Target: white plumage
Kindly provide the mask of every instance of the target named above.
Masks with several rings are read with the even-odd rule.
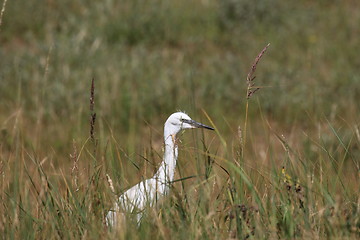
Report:
[[[106,217],[106,222],[108,226],[116,226],[118,218],[123,216],[122,211],[138,213],[137,214],[138,221],[140,221],[143,211],[147,205],[152,206],[162,196],[168,192],[169,188],[169,184],[173,181],[178,153],[178,149],[176,143],[176,136],[178,132],[184,129],[197,128],[204,128],[214,130],[213,128],[197,122],[193,120],[186,114],[182,112],[176,112],[169,117],[165,123],[164,128],[164,139],[165,147],[163,160],[158,170],[153,177],[137,184],[129,189],[120,196],[113,209],[109,211]]]

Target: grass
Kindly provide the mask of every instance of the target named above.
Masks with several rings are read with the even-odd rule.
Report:
[[[360,236],[359,160],[360,155],[359,112],[359,42],[358,38],[359,2],[348,1],[341,4],[306,1],[299,3],[277,0],[270,7],[266,0],[250,4],[245,1],[126,1],[86,2],[82,1],[40,2],[3,1],[0,20],[0,231],[3,239],[83,238],[136,239],[267,239],[282,238],[319,239],[327,238],[354,239]],[[139,227],[130,214],[123,228],[111,231],[104,226],[104,216],[118,194],[128,187],[153,174],[162,159],[162,125],[171,112],[184,109],[194,119],[215,126],[216,132],[188,131],[182,134],[175,182],[169,195],[153,209],[149,209]],[[269,41],[271,45],[256,68],[255,85],[249,85],[248,73],[256,56]],[[94,83],[93,105],[89,110],[91,79]],[[249,87],[261,88],[248,99]]]

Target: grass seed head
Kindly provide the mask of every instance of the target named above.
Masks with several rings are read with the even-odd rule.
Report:
[[[256,92],[261,88],[258,87],[254,87],[254,81],[256,77],[257,76],[254,76],[257,66],[257,65],[266,51],[270,45],[270,44],[271,43],[267,44],[255,59],[255,60],[248,74],[246,79],[247,83],[247,99],[248,99]]]

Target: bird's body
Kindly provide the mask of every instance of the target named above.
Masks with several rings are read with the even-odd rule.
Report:
[[[139,221],[142,215],[142,211],[149,205],[150,206],[154,205],[159,198],[167,193],[169,189],[169,184],[173,181],[178,153],[178,149],[176,143],[176,134],[183,129],[194,128],[204,128],[213,130],[213,128],[197,122],[193,120],[186,114],[182,112],[172,113],[165,123],[164,128],[164,141],[165,145],[164,152],[164,158],[158,170],[153,177],[137,184],[129,189],[121,195],[115,205],[114,209],[109,211],[106,217],[107,225],[113,226],[116,225],[117,220],[122,214],[119,210],[136,213]]]

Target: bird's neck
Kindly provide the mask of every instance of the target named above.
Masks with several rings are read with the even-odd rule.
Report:
[[[176,135],[174,134],[165,134],[165,140],[164,138],[165,145],[164,154],[164,158],[159,169],[158,170],[156,174],[156,176],[159,182],[163,184],[167,184],[172,181],[173,181],[176,165],[176,163],[178,155],[178,150],[177,146],[175,142]]]

